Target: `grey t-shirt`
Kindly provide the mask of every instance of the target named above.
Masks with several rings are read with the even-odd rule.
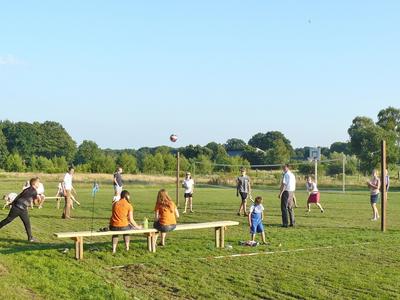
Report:
[[[122,176],[121,173],[117,172],[115,174],[114,172],[114,177],[116,181],[120,187],[123,186]],[[115,186],[115,181],[114,184]]]
[[[245,193],[249,193],[250,181],[249,177],[246,175],[244,176],[239,176],[237,179],[237,190],[240,192]]]

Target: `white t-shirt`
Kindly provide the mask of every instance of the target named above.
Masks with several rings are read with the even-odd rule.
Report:
[[[313,194],[318,193],[318,189],[316,183],[314,182],[310,182],[312,183],[306,183],[306,185],[307,191],[312,193]]]
[[[285,186],[284,191],[293,192],[296,190],[296,179],[293,173],[289,170],[283,175],[283,183]]]
[[[67,190],[72,190],[72,175],[67,172],[64,177],[64,188]]]
[[[254,212],[258,214],[262,213],[264,210],[264,208],[262,204],[257,205],[253,204],[250,208],[250,214]]]
[[[44,195],[45,191],[43,183],[40,182],[38,185],[37,192],[38,195]]]
[[[183,182],[183,186],[185,190],[185,193],[193,193],[194,187],[194,180],[192,179],[185,179]]]
[[[15,199],[17,197],[17,193],[9,193],[6,198],[7,202],[12,203]]]

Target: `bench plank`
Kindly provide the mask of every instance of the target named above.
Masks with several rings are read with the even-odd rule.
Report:
[[[155,228],[150,228],[148,229],[129,230],[123,231],[89,231],[71,232],[53,233],[58,238],[72,238],[75,242],[75,256],[77,260],[83,259],[83,237],[106,236],[114,235],[135,234],[142,234],[146,235],[147,239],[147,247],[150,252],[156,252],[156,248],[155,239],[158,232]],[[216,221],[214,222],[180,224],[177,225],[175,231],[190,230],[200,229],[215,228],[215,246],[218,248],[223,248],[224,246],[225,231],[228,226],[235,226],[240,224],[236,221]]]
[[[150,228],[148,229],[129,230],[123,231],[90,231],[70,232],[54,233],[54,235],[58,238],[65,238],[82,237],[103,236],[117,235],[120,234],[120,235],[125,234],[138,234],[155,233],[158,231],[154,228]]]

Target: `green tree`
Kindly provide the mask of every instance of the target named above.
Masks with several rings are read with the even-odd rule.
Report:
[[[343,153],[346,155],[349,155],[351,152],[351,146],[349,142],[335,142],[331,144],[330,148],[330,152]]]
[[[266,155],[266,152],[258,148],[254,148],[254,147],[247,145],[249,146],[246,146],[243,152],[241,157],[246,160],[252,165],[263,165],[268,164],[268,159]]]
[[[226,151],[243,151],[247,144],[246,143],[246,142],[240,139],[236,138],[230,138],[232,139],[228,139],[224,145]]]
[[[52,160],[54,168],[54,172],[60,173],[65,172],[68,168],[68,163],[65,157],[64,156],[58,157],[56,156],[52,158]]]
[[[5,135],[4,135],[0,125],[0,168],[4,168],[5,167],[5,163],[6,159],[9,154],[7,147],[7,141]]]
[[[283,143],[287,149],[292,153],[293,149],[290,142],[284,135],[284,134],[278,131],[269,131],[271,132],[263,133],[258,133],[251,138],[248,143],[250,145],[255,148],[258,148],[264,151],[266,151],[274,147],[274,142],[278,140],[282,140]]]
[[[54,166],[52,160],[49,159],[45,157],[41,156],[37,157],[37,162],[36,162],[38,170],[42,172],[49,173],[53,173],[54,171]]]
[[[163,173],[164,169],[164,161],[163,157],[161,153],[158,153],[154,155],[150,154],[145,155],[145,156],[143,160],[143,172],[146,173],[156,173],[160,174]]]
[[[369,172],[374,168],[378,167],[380,160],[380,146],[381,140],[386,140],[387,146],[387,157],[388,163],[395,163],[398,161],[399,153],[399,148],[397,145],[397,136],[396,132],[390,130],[386,130],[379,126],[375,125],[371,119],[363,117],[356,117],[348,131],[351,139],[350,140],[352,151],[360,160],[360,166],[362,171]]]
[[[49,158],[51,158],[55,156],[59,157],[64,156],[68,161],[72,161],[75,155],[76,151],[76,143],[67,132],[62,125],[56,122],[47,121],[42,124],[38,124],[39,140],[40,146],[35,152],[36,155],[43,156]]]
[[[13,153],[8,155],[5,163],[5,167],[6,171],[13,172],[24,172],[26,169],[25,163],[24,162],[20,155],[17,153]]]
[[[124,170],[125,173],[134,174],[137,172],[137,162],[136,157],[125,152],[124,152],[118,157],[117,162],[118,166],[121,166]]]
[[[209,157],[205,155],[200,155],[196,158],[196,162],[197,162],[195,166],[196,170],[196,174],[212,174],[213,168],[212,163]]]
[[[289,162],[292,152],[287,146],[282,139],[277,139],[272,143],[272,147],[268,150],[266,156],[267,156],[267,160],[269,164],[283,164]]]
[[[89,163],[91,164],[98,157],[102,154],[101,150],[95,142],[87,140],[84,140],[79,146],[74,161],[76,165],[84,164]]]
[[[95,156],[90,162],[91,170],[92,173],[112,173],[115,171],[116,167],[116,163],[114,157],[107,155],[103,153],[99,153],[101,154]]]
[[[393,131],[400,135],[400,110],[390,106],[390,107],[387,108],[382,110],[378,113],[378,120],[377,125],[381,127],[386,130]]]

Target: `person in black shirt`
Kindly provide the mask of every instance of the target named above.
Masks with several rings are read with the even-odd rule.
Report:
[[[123,171],[121,167],[118,167],[116,171],[113,176],[113,184],[114,188],[115,196],[119,197],[122,191],[123,187],[122,173]]]
[[[20,217],[23,223],[28,237],[28,241],[33,242],[37,241],[32,236],[30,221],[28,213],[28,208],[33,200],[37,198],[37,192],[36,190],[38,187],[40,181],[38,177],[30,179],[30,186],[22,191],[15,199],[12,204],[11,210],[6,218],[0,222],[0,228],[1,228],[13,221],[16,217]]]

